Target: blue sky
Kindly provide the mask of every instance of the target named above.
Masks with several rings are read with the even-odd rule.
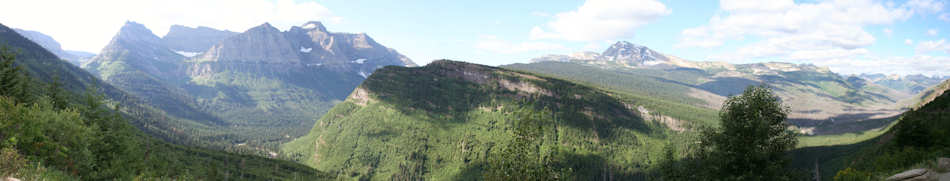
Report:
[[[388,1],[350,0],[203,0],[199,1],[181,0],[147,1],[100,0],[77,2],[55,0],[11,1],[19,8],[0,12],[0,22],[13,27],[35,30],[49,34],[61,42],[64,48],[96,52],[103,47],[126,19],[143,23],[161,37],[171,24],[200,25],[239,32],[267,21],[284,30],[311,20],[322,20],[332,32],[365,32],[382,44],[401,52],[420,64],[443,58],[493,65],[526,62],[532,58],[548,54],[568,54],[581,51],[600,52],[616,41],[628,41],[646,46],[663,53],[696,61],[723,61],[735,63],[774,61],[817,64],[845,74],[866,73],[950,75],[950,8],[945,0],[844,0],[810,1],[777,0],[771,1],[745,0],[695,1],[646,0],[510,1],[436,1],[410,0]],[[25,16],[43,8],[62,13]],[[52,8],[49,4],[61,4]]]

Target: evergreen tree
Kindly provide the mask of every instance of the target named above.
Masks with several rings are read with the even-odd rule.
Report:
[[[742,95],[731,97],[725,102],[720,112],[721,126],[717,129],[708,129],[703,132],[704,157],[711,172],[710,178],[718,178],[724,180],[791,180],[792,175],[786,170],[787,161],[785,152],[793,148],[797,143],[796,134],[788,129],[787,116],[789,108],[783,105],[777,96],[773,94],[769,88],[762,86],[749,86]]]
[[[46,92],[50,99],[54,107],[58,109],[65,109],[69,104],[67,99],[65,89],[64,91],[62,87],[63,85],[58,75],[54,75],[51,82],[48,85]]]
[[[551,158],[552,154],[544,152],[544,124],[552,120],[547,110],[542,112],[534,111],[533,106],[527,105],[517,112],[519,119],[513,121],[514,129],[514,140],[498,155],[493,158],[490,162],[488,170],[485,174],[486,180],[553,180],[557,179],[555,171],[552,167]]]
[[[15,62],[16,60],[16,53],[8,49],[8,47],[4,46],[0,48],[0,96],[5,96],[13,98],[17,103],[28,102],[30,99],[27,89],[28,80],[23,71]]]

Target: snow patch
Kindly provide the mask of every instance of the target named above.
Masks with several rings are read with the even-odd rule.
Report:
[[[300,47],[300,50],[299,51],[303,53],[310,53],[312,50],[312,48],[310,48]]]
[[[195,52],[179,51],[175,51],[175,53],[176,53],[183,56],[188,57],[193,57],[197,55],[203,53],[201,52]]]
[[[313,23],[310,23],[305,25],[301,28],[307,29],[311,29],[316,28],[317,25]]]
[[[358,73],[365,78],[368,78],[368,74],[362,71]]]
[[[362,59],[358,59],[351,61],[358,64],[362,64],[365,63],[366,59],[360,58]]]
[[[652,66],[658,65],[664,62],[658,61],[646,61],[642,63],[645,64],[643,65]]]

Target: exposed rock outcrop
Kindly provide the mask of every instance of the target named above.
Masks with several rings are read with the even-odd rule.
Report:
[[[912,169],[914,170],[909,170],[892,176],[887,178],[886,180],[889,181],[929,181],[936,180],[935,173],[932,171],[928,169]]]

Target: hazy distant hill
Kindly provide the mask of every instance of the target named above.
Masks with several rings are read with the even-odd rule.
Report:
[[[930,76],[930,77],[922,75],[910,75],[902,76],[896,75],[874,74],[862,74],[858,76],[874,83],[880,85],[893,89],[904,92],[915,94],[919,93],[929,88],[938,84],[942,81],[949,78],[949,77]]]
[[[18,29],[14,28],[15,31],[21,35],[40,45],[47,50],[54,54],[58,57],[62,59],[67,60],[77,66],[81,65],[83,62],[87,61],[96,54],[87,52],[70,50],[63,50],[59,42],[47,35],[40,32],[28,30]]]

